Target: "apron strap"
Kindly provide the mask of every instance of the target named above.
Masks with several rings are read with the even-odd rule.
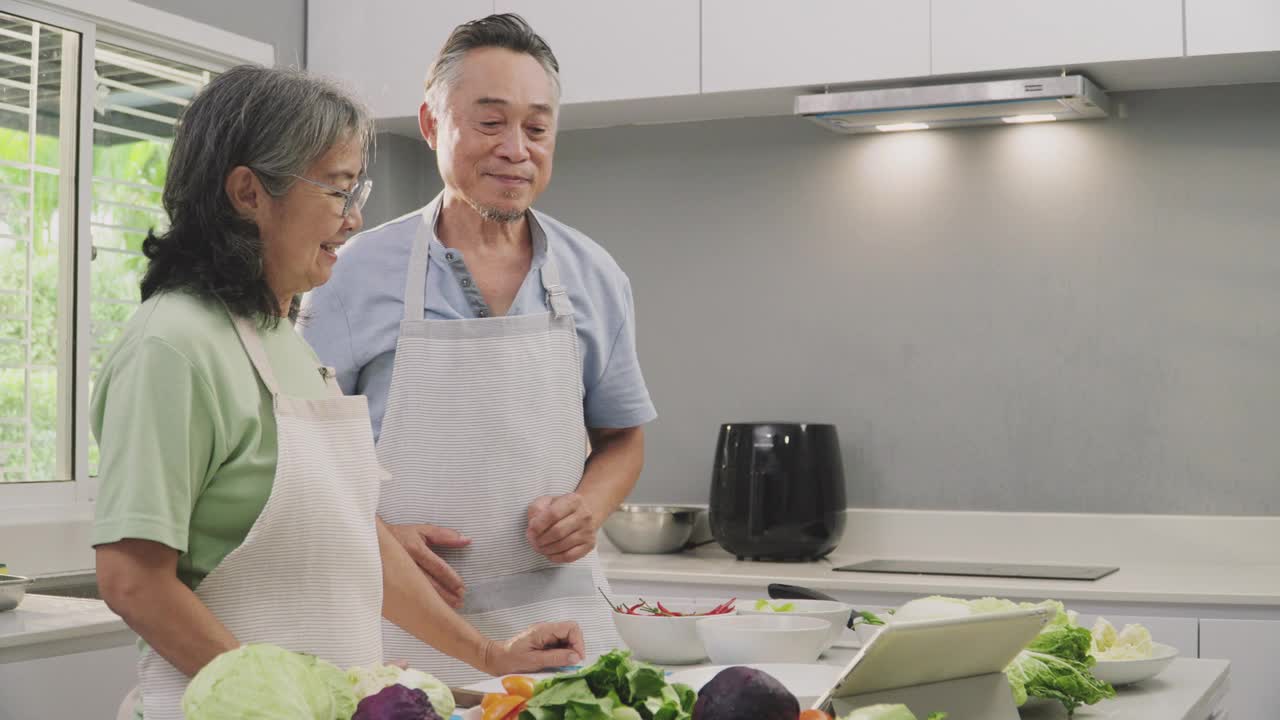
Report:
[[[543,287],[546,293],[547,301],[555,318],[571,317],[574,313],[571,301],[566,290],[560,283],[559,270],[549,243],[545,249],[546,255],[540,274]]]
[[[404,321],[421,321],[425,318],[426,278],[429,266],[429,246],[432,232],[438,212],[440,197],[423,209],[421,220],[416,229],[411,251],[404,291]],[[574,311],[566,289],[561,285],[559,270],[549,243],[546,248],[546,258],[541,268],[540,275],[547,302],[555,318],[572,316]]]
[[[234,314],[228,310],[240,340],[254,367],[266,387],[273,397],[281,397],[280,389],[268,359],[266,351],[256,326],[251,320]]]
[[[426,279],[429,263],[429,244],[438,206],[438,199],[425,208],[421,215],[421,220],[416,229],[411,251],[406,280],[404,295],[404,321],[421,321],[425,318]]]

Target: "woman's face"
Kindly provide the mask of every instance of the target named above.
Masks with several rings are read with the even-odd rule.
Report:
[[[327,282],[337,259],[336,250],[363,226],[361,211],[353,204],[347,216],[341,216],[345,200],[341,194],[297,179],[287,192],[279,197],[268,197],[256,219],[263,245],[264,267],[268,282],[282,300],[308,291]],[[306,179],[350,191],[364,169],[364,149],[361,143],[353,139],[335,145],[301,174]]]

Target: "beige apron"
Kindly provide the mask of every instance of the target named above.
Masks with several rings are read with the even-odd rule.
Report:
[[[608,589],[595,551],[573,564],[556,565],[534,550],[526,538],[528,506],[536,497],[574,492],[582,478],[586,457],[581,364],[572,309],[550,248],[540,274],[550,312],[523,316],[444,320],[424,320],[428,248],[440,202],[439,197],[424,210],[411,253],[401,325],[387,407],[377,448],[380,461],[391,474],[379,500],[379,516],[391,524],[430,524],[459,530],[473,541],[467,548],[437,550],[468,586],[461,614],[485,636],[503,641],[536,622],[575,620],[582,626],[589,658],[620,646],[608,607],[596,588]],[[425,645],[396,626],[383,621],[383,643],[388,657],[401,658],[453,685],[475,682],[486,675]]]
[[[199,585],[195,594],[241,643],[272,643],[293,651],[312,654],[342,667],[382,663],[380,624],[382,605],[382,575],[375,516],[380,485],[387,474],[377,464],[366,400],[363,396],[343,397],[329,369],[320,369],[335,396],[318,400],[292,398],[282,395],[253,322],[235,317],[236,331],[260,378],[273,397],[278,433],[277,466],[269,499],[245,539]],[[181,697],[190,679],[149,648],[139,661],[141,703],[146,720],[182,720]]]

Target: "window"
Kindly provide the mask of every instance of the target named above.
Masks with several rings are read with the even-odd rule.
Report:
[[[60,494],[27,492],[19,497],[89,499],[98,456],[88,429],[88,410],[94,375],[138,304],[140,278],[146,264],[140,248],[149,230],[163,229],[166,219],[160,200],[177,119],[192,98],[226,62],[205,65],[175,59],[176,53],[141,46],[132,32],[128,39],[101,36],[93,23],[14,2],[0,1],[0,507],[18,490],[60,488]]]
[[[211,72],[98,42],[95,55],[96,86],[94,111],[90,289],[90,384],[120,332],[138,304],[140,279],[146,267],[141,245],[150,229],[162,229],[168,220],[160,202],[171,142],[179,115],[197,91],[209,81]],[[91,445],[88,459],[90,474],[97,474],[97,445]]]

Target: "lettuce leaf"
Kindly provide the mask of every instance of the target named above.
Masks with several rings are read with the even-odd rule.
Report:
[[[1092,704],[1116,695],[1114,687],[1093,677],[1085,663],[1034,650],[1023,650],[1005,670],[1013,692],[1016,703],[1020,706],[1031,696],[1057,700],[1065,707],[1070,717],[1079,706]]]
[[[616,650],[600,657],[593,665],[575,672],[544,679],[535,686],[535,693],[520,716],[520,720],[633,720],[636,714],[643,720],[690,720],[696,694],[690,687],[681,684],[669,685],[662,670],[652,665],[632,660],[629,652]]]

